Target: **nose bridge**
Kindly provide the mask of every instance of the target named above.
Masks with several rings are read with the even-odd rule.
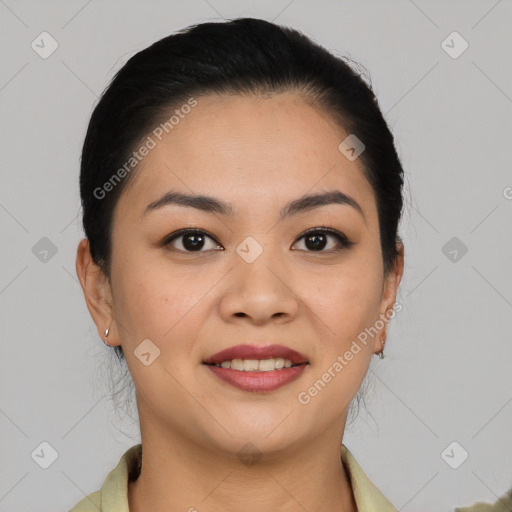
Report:
[[[254,319],[270,318],[275,315],[283,316],[281,314],[294,315],[297,311],[297,301],[290,285],[286,283],[287,278],[284,265],[279,261],[280,248],[264,246],[262,238],[258,241],[255,236],[247,236],[236,248],[236,254],[234,254],[234,267],[229,288],[223,300],[223,312],[229,314],[238,316],[242,313]],[[273,237],[269,236],[264,240],[269,240]]]
[[[274,273],[270,270],[272,267],[279,268],[278,256],[279,248],[271,247],[266,242],[270,240],[271,236],[264,237],[259,235],[259,242],[255,237],[248,235],[236,248],[236,255],[235,259],[238,277],[246,283],[250,281],[252,286],[256,285],[263,282],[268,286],[268,279],[272,281],[276,279]]]

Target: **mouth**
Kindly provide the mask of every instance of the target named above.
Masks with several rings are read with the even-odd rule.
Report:
[[[203,363],[209,366],[215,366],[219,368],[225,368],[239,371],[262,372],[266,372],[285,369],[302,365],[309,364],[308,362],[300,363],[292,363],[292,361],[288,359],[278,358],[270,358],[268,359],[241,359],[225,360],[220,363]]]
[[[239,345],[217,353],[202,362],[215,376],[233,386],[244,391],[261,392],[273,391],[297,379],[310,363],[305,356],[294,350],[281,345],[258,346],[254,345]]]

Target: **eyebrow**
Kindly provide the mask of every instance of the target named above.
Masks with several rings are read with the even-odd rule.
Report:
[[[191,195],[173,191],[168,191],[159,199],[149,204],[144,211],[143,216],[150,212],[169,205],[177,205],[191,207],[209,213],[215,213],[227,216],[232,216],[234,212],[231,204],[210,196],[200,195]],[[337,190],[327,192],[311,194],[292,201],[285,205],[280,211],[280,221],[288,217],[320,207],[332,204],[338,204],[351,206],[356,210],[365,218],[364,212],[358,202],[350,196]]]

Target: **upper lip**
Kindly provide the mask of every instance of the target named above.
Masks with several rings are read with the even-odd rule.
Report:
[[[307,357],[300,353],[286,346],[275,344],[262,346],[260,345],[251,345],[245,344],[231,347],[216,353],[202,362],[206,364],[219,364],[225,361],[229,361],[235,359],[251,359],[256,360],[276,358],[281,358],[290,360],[294,364],[308,363]]]

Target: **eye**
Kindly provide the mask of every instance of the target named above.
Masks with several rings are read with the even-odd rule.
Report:
[[[213,248],[220,246],[212,236],[202,230],[189,228],[187,229],[182,229],[170,235],[163,241],[162,246],[170,246],[179,240],[181,247],[174,247],[181,252],[206,252],[201,250],[207,245],[206,240],[208,239],[214,241],[215,243]]]
[[[355,242],[350,241],[344,234],[336,230],[329,228],[322,227],[308,230],[307,232],[300,236],[299,240],[304,239],[305,246],[309,249],[308,252],[325,252],[327,253],[336,252],[352,246]],[[331,247],[326,250],[323,249],[328,245],[327,241],[329,237],[334,238],[337,242],[337,246]]]

